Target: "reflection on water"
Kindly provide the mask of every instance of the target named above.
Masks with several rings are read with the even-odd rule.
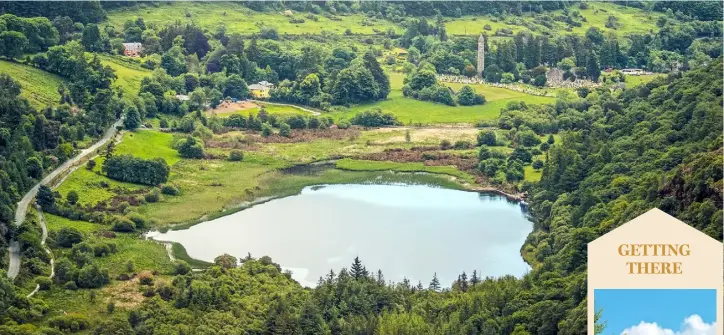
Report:
[[[303,285],[312,286],[332,268],[337,273],[341,267],[349,267],[354,257],[358,255],[370,272],[381,269],[387,280],[400,281],[406,277],[416,284],[419,279],[426,288],[435,271],[443,286],[449,286],[459,273],[465,271],[469,274],[476,270],[484,276],[523,275],[529,268],[520,257],[520,249],[533,227],[518,204],[496,195],[451,190],[421,185],[328,185],[306,188],[298,195],[275,200],[217,219],[197,225],[185,230],[153,234],[155,239],[182,243],[191,257],[208,261],[225,252],[241,258],[249,252],[255,257],[267,255],[286,269],[292,270],[294,278]]]

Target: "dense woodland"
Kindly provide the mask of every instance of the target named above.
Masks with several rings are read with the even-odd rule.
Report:
[[[639,67],[670,74],[643,85],[615,91],[605,87],[562,94],[550,106],[510,102],[495,121],[482,124],[506,130],[518,147],[507,156],[488,149],[501,143],[491,130],[479,134],[476,170],[499,183],[521,181],[525,163],[542,169],[542,180],[521,186],[529,195],[535,228],[520,251],[534,269],[524,277],[480,278],[477,273],[462,273],[455,283],[440,283],[434,276],[429,283],[389,282],[375,269],[366,269],[358,258],[348,269],[332,269],[313,289],[303,288],[268,257],[237,259],[227,255],[217,258],[214,266],[202,272],[191,272],[188,263],[178,261],[171,282],[155,285],[150,274],[140,276],[148,299],[127,314],[117,313],[101,321],[70,313],[47,320],[48,305],[40,299],[25,298],[0,269],[0,334],[54,334],[80,331],[110,334],[584,334],[586,325],[586,243],[655,206],[722,241],[722,101],[721,4],[710,2],[625,2],[620,5],[664,13],[657,32],[621,36],[591,28],[584,35],[546,31],[486,31],[490,38],[484,76],[488,82],[521,82],[543,87],[547,68],[560,67],[566,79],[601,80],[603,68]],[[443,18],[474,14],[509,15],[565,10],[554,19],[574,25],[582,19],[576,12],[583,3],[543,2],[249,2],[244,5],[259,11],[287,8],[310,13],[359,13],[400,24],[405,32],[386,31],[372,36],[351,36],[364,47],[339,43],[345,36],[326,36],[331,40],[296,44],[269,26],[252,36],[209,30],[194,24],[150,25],[139,16],[119,29],[103,24],[108,9],[136,5],[128,2],[0,2],[0,57],[56,74],[65,79],[57,104],[39,110],[31,107],[14,78],[0,74],[0,236],[0,266],[6,269],[7,240],[20,240],[25,262],[33,274],[48,273],[49,259],[41,247],[38,229],[33,224],[11,225],[17,200],[46,174],[96,138],[123,114],[125,128],[132,130],[158,117],[161,127],[183,134],[173,143],[181,158],[206,158],[204,141],[224,129],[242,129],[288,136],[290,129],[349,128],[351,124],[368,128],[402,124],[388,111],[367,110],[341,122],[330,117],[274,116],[263,111],[221,119],[200,113],[207,104],[214,107],[224,98],[249,98],[248,84],[266,80],[276,84],[270,99],[331,111],[388,98],[391,81],[384,68],[397,63],[383,58],[392,47],[409,51],[400,68],[405,75],[403,93],[408,97],[454,106],[485,105],[486,98],[467,85],[454,94],[438,82],[436,74],[473,76],[478,36],[450,36],[445,30]],[[112,279],[98,261],[118,251],[116,244],[87,241],[78,230],[66,229],[52,235],[49,244],[61,250],[55,261],[56,279],[38,282],[42,289],[54,284],[70,290],[104,287]],[[74,207],[78,194],[61,199],[45,186],[36,199],[46,211],[70,218],[111,224],[113,232],[141,231],[151,224],[141,216],[122,216],[114,210]],[[165,161],[114,155],[112,145],[106,149],[103,170],[113,179],[151,185],[165,183],[170,171]],[[154,71],[142,81],[139,96],[128,96],[113,86],[117,76],[111,68],[102,64],[98,54],[120,54],[123,42],[142,42],[146,48],[142,59],[132,65]],[[179,191],[170,186],[145,196],[148,202],[158,201],[160,191],[171,196]],[[188,102],[175,99],[176,94],[189,94]],[[546,157],[545,161],[533,159],[534,153]]]

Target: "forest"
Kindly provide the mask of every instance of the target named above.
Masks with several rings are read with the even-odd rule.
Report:
[[[0,334],[584,334],[587,325],[586,244],[655,206],[718,240],[722,240],[722,12],[721,2],[618,1],[609,3],[556,1],[422,2],[236,2],[232,3],[116,2],[0,2],[0,288]],[[483,277],[477,271],[461,272],[453,283],[441,283],[436,272],[423,282],[386,280],[384,271],[365,267],[365,254],[320,278],[314,288],[304,287],[268,255],[221,255],[209,263],[189,257],[181,245],[163,245],[141,237],[146,231],[178,229],[243,209],[237,205],[266,197],[292,195],[308,184],[357,182],[376,178],[395,182],[413,180],[458,189],[493,189],[528,201],[533,230],[519,251],[532,270],[522,276]],[[115,129],[113,140],[55,185],[41,185],[24,221],[15,224],[17,204],[37,182]],[[320,161],[333,161],[333,169],[308,176],[285,175],[286,170]],[[13,242],[18,242],[22,264],[17,278],[7,278]],[[563,81],[591,83],[573,88],[548,82],[550,69],[561,69]],[[485,68],[477,69],[479,36],[485,36]],[[142,43],[139,57],[124,57],[125,43]],[[254,91],[264,82],[273,84],[268,96],[259,98]],[[622,73],[626,68],[641,68],[654,74],[638,77]],[[480,81],[452,82],[445,78],[475,78],[482,71]],[[31,80],[20,72],[42,75]]]

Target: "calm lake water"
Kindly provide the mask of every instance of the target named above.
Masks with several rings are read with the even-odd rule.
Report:
[[[470,275],[475,269],[484,276],[523,275],[530,268],[521,258],[520,249],[533,226],[519,205],[500,196],[417,185],[328,185],[305,188],[299,195],[273,200],[230,215],[196,225],[186,230],[149,233],[154,239],[181,243],[192,258],[210,261],[225,252],[241,258],[250,252],[254,258],[267,255],[284,268],[293,271],[293,277],[303,285],[314,287],[318,279],[333,269],[337,273],[341,267],[349,267],[356,255],[372,273],[381,268],[386,279],[398,282],[406,277],[415,284],[420,280],[426,288],[436,271],[442,286],[449,287],[463,270]]]

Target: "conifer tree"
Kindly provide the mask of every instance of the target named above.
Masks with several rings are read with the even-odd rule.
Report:
[[[470,283],[472,287],[473,287],[480,282],[480,278],[478,277],[477,272],[475,269],[474,271],[471,278]]]
[[[355,258],[351,268],[351,274],[354,279],[357,280],[365,277],[368,276],[368,272],[359,259],[358,255],[357,257],[355,257]]]
[[[436,272],[435,272],[432,280],[429,285],[429,289],[433,291],[439,291],[440,289],[440,283],[438,278]]]
[[[460,276],[459,282],[460,288],[463,292],[466,292],[468,288],[468,285],[467,276],[465,272],[463,272]]]

